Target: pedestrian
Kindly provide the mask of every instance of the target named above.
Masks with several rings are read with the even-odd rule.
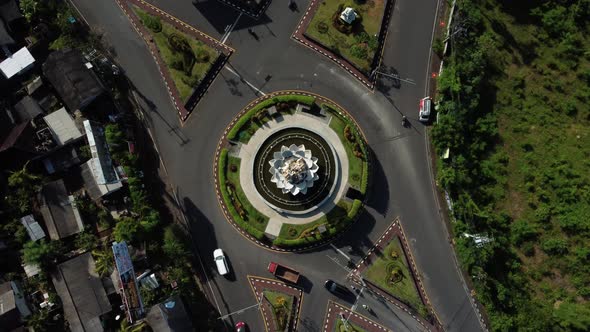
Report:
[[[370,307],[368,305],[364,304],[362,304],[362,306],[365,310],[370,311]]]
[[[253,35],[254,34],[253,29],[249,28],[247,29],[248,33],[249,33]]]
[[[353,285],[351,285],[352,290],[356,292],[357,290],[357,288]]]

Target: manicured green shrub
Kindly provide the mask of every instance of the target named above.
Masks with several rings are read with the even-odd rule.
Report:
[[[205,50],[199,50],[196,57],[197,61],[201,63],[209,62],[210,60],[210,54]]]
[[[140,15],[142,21],[145,26],[155,33],[158,33],[162,31],[162,26],[160,18],[158,17],[147,14],[142,14],[144,15]]]
[[[362,202],[360,200],[356,199],[355,199],[352,204],[352,206],[350,210],[348,212],[347,217],[351,219],[355,218],[359,212],[362,206]]]

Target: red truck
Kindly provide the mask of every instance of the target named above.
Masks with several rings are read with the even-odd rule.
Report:
[[[287,266],[274,262],[270,262],[268,266],[268,271],[273,274],[277,278],[295,284],[298,282],[300,274],[298,271]]]

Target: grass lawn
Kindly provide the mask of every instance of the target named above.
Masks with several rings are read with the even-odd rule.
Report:
[[[366,72],[370,71],[370,67],[377,48],[373,43],[359,43],[358,36],[364,32],[376,43],[380,29],[385,7],[385,0],[368,0],[361,4],[358,4],[349,0],[345,1],[339,0],[319,0],[321,2],[306,31],[305,34],[321,43],[333,52],[342,56],[354,64],[362,70]],[[351,7],[361,16],[361,20],[350,35],[343,33],[336,29],[332,22],[332,17],[338,10],[340,3],[344,8]],[[354,55],[354,46],[362,46],[366,46],[367,54],[366,58],[360,58]]]
[[[390,241],[382,252],[382,255],[372,262],[368,269],[364,271],[363,276],[368,280],[372,282],[399,299],[407,303],[412,307],[422,313],[424,308],[417,290],[414,283],[408,264],[402,249],[399,239],[397,237]],[[388,282],[389,277],[390,279],[392,269],[399,271],[401,276],[401,280],[395,283]],[[393,258],[392,252],[396,252],[397,258]]]
[[[312,230],[316,230],[319,225],[325,224],[328,228],[342,222],[346,222],[348,212],[351,204],[345,201],[340,201],[337,206],[326,215],[311,223],[301,225],[297,224],[283,224],[283,225],[279,234],[279,238],[291,240],[299,238],[303,232],[307,231],[306,233]]]
[[[268,290],[263,291],[264,296],[269,302],[271,305],[273,314],[280,330],[284,330],[289,324],[291,314],[294,301],[294,297],[290,295],[281,292]]]
[[[212,64],[217,57],[217,51],[204,43],[180,31],[159,18],[151,15],[136,6],[132,6],[139,18],[150,32],[163,60],[165,63],[183,102],[187,100],[203,78],[210,69]],[[169,37],[174,34],[181,36],[188,41],[191,50],[184,55],[180,52],[174,50],[169,41]],[[151,29],[150,27],[152,22],[159,22],[161,29]],[[186,55],[188,54],[188,61]]]
[[[336,323],[334,326],[334,332],[366,332],[368,331],[354,324],[349,321],[346,328],[344,324],[341,319],[338,318]]]
[[[353,144],[346,139],[344,135],[344,129],[347,125],[345,121],[338,116],[334,115],[330,122],[330,127],[337,133],[345,148],[349,161],[349,184],[353,187],[359,190],[364,194],[362,186],[363,176],[368,170],[368,164],[366,161],[359,158],[354,155],[353,150]]]
[[[252,206],[248,199],[246,195],[243,191],[240,185],[239,172],[241,161],[239,158],[229,156],[228,159],[227,180],[235,185],[235,192],[238,200],[242,205],[244,209],[247,213],[248,218],[247,222],[254,227],[259,230],[263,232],[265,231],[268,221],[268,217],[264,215]],[[236,171],[234,172],[231,170],[233,166],[232,165],[236,167]]]

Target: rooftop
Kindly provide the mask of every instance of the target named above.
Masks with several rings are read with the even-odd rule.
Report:
[[[193,329],[191,321],[187,313],[182,300],[177,294],[176,296],[171,297],[164,302],[151,307],[147,315],[146,319],[151,328],[155,331],[161,331],[165,332],[170,331],[192,331]]]
[[[36,61],[31,54],[25,46],[18,51],[13,54],[2,62],[0,64],[0,70],[6,78],[10,78],[28,68]]]
[[[55,140],[59,146],[63,146],[84,136],[76,126],[74,121],[70,115],[65,108],[62,108],[44,117],[44,119],[48,126]]]
[[[85,253],[58,265],[56,272],[52,273],[52,280],[57,293],[62,301],[65,318],[69,323],[70,330],[74,332],[84,331],[87,332],[104,331],[101,322],[101,316],[111,311],[112,309],[102,284],[101,279],[96,272],[95,263],[90,253]]]
[[[20,123],[29,121],[44,113],[36,100],[29,96],[26,96],[18,102],[14,107],[15,112],[12,114],[15,118],[16,123]]]
[[[29,215],[25,216],[20,219],[21,223],[25,228],[29,236],[32,241],[36,241],[45,237],[46,236],[43,230],[39,224],[34,218],[33,215]]]
[[[93,72],[84,65],[84,60],[82,54],[76,50],[65,50],[63,51],[56,51],[50,54],[43,66],[43,72],[46,77],[51,83],[64,101],[67,107],[71,112],[82,108],[87,105],[98,96],[105,91],[99,81]]]
[[[75,205],[73,196],[68,196],[63,180],[62,179],[48,183],[41,189],[41,210],[49,235],[52,240],[57,240],[81,232],[84,228],[81,217],[77,208]]]

